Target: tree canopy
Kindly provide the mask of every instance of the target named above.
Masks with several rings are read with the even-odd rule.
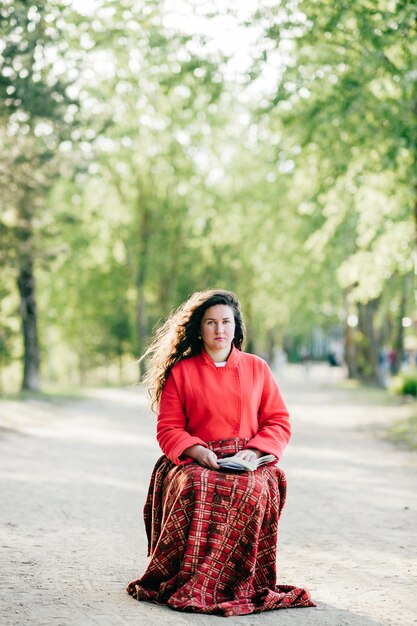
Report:
[[[107,378],[111,367],[123,377],[125,365],[141,355],[154,326],[193,291],[216,286],[235,290],[241,299],[249,333],[248,348],[271,358],[275,347],[285,345],[295,357],[298,348],[310,344],[313,330],[320,327],[329,339],[344,330],[349,374],[375,380],[382,348],[393,348],[400,360],[404,347],[404,318],[415,316],[415,250],[417,213],[416,146],[417,127],[416,18],[414,3],[377,0],[332,3],[325,0],[252,3],[176,3],[151,0],[96,0],[89,2],[46,0],[32,4],[18,0],[6,0],[0,10],[0,141],[4,158],[0,167],[1,300],[0,361],[3,388],[16,387],[16,364],[24,359],[23,387],[40,388],[39,366],[46,381],[86,382],[98,370]]]

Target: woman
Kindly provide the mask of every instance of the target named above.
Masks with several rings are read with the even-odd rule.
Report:
[[[284,473],[273,464],[242,472],[220,470],[217,459],[233,455],[252,461],[265,454],[273,454],[278,461],[290,437],[289,416],[274,379],[266,363],[257,356],[241,352],[245,331],[238,299],[233,293],[221,289],[196,293],[169,318],[157,333],[145,356],[152,357],[147,379],[154,407],[158,407],[157,438],[164,455],[157,463],[152,476],[144,514],[149,546],[150,561],[144,576],[128,584],[127,591],[136,599],[166,604],[177,610],[222,614],[226,616],[247,614],[271,609],[298,606],[314,606],[306,590],[288,586],[276,586],[276,554],[278,519],[285,501],[286,485]]]

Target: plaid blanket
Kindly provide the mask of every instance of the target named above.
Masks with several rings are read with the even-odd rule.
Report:
[[[148,537],[150,562],[144,575],[128,585],[127,592],[137,599],[166,604],[177,610],[233,616],[280,608],[314,606],[307,590],[285,585],[276,586],[276,554],[279,517],[285,501],[286,483],[284,472],[276,466],[266,465],[252,472],[214,471],[192,463],[178,467],[163,455],[158,461],[153,472],[144,511],[145,524]],[[220,457],[234,455],[247,441],[240,439],[231,439],[207,444]]]

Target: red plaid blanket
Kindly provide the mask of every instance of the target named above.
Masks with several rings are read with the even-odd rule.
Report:
[[[220,614],[225,616],[240,615],[280,608],[315,606],[307,590],[290,586],[276,585],[276,557],[278,520],[285,501],[286,483],[284,472],[275,466],[266,465],[253,472],[213,471],[193,463],[177,467],[163,455],[158,461],[153,472],[144,512],[145,522],[149,543],[150,562],[144,576],[128,584],[127,591],[136,599],[166,604],[178,610]],[[245,440],[232,439],[208,444],[220,456],[231,456],[244,446]]]

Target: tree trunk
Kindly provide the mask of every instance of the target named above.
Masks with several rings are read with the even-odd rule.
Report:
[[[85,386],[87,383],[87,370],[88,372],[85,355],[82,353],[82,349],[80,349],[78,355],[78,369],[79,383],[81,387]]]
[[[273,329],[269,329],[267,333],[267,344],[266,349],[267,347],[266,354],[267,360],[269,365],[272,366],[274,361],[275,352],[276,344],[276,340],[275,333]]]
[[[151,232],[151,212],[147,203],[147,199],[140,186],[139,189],[138,201],[139,223],[138,241],[139,239],[138,262],[136,276],[136,288],[137,292],[136,311],[136,324],[138,348],[139,354],[143,354],[145,348],[147,337],[147,305],[145,293],[145,284],[147,276],[149,247],[149,243]],[[146,370],[146,365],[142,359],[139,365],[139,373],[141,379]]]
[[[171,236],[171,242],[169,248],[169,263],[168,267],[161,277],[159,284],[159,292],[158,303],[161,311],[167,314],[171,301],[171,296],[177,286],[179,266],[177,262],[176,262],[180,255],[183,244],[182,231],[182,224],[183,220],[181,215],[180,215]]]
[[[119,377],[119,384],[122,385],[123,385],[124,381],[124,371],[123,354],[124,353],[120,352],[118,357]]]
[[[410,274],[405,277],[402,293],[396,328],[396,332],[393,344],[395,356],[395,360],[391,366],[391,373],[396,374],[399,372],[404,356],[404,329],[402,321],[406,314],[407,308],[407,297]]]
[[[22,326],[24,346],[24,370],[23,375],[22,390],[40,391],[40,377],[39,373],[40,359],[38,341],[35,281],[33,270],[33,260],[27,256],[22,260],[17,282],[21,300],[20,309],[22,321]]]
[[[143,290],[143,286],[141,289],[138,284],[138,290],[136,312],[136,321],[137,333],[139,348],[139,353],[143,353],[145,348],[145,344],[147,336],[147,325],[146,302]],[[139,373],[141,378],[145,374],[146,366],[142,359],[139,364]]]
[[[346,314],[346,318],[344,324],[344,358],[348,372],[348,379],[355,379],[358,377],[358,373],[356,361],[355,338],[355,328],[349,325],[348,322],[350,309],[349,300],[349,290],[346,290],[344,294],[344,307]]]
[[[414,203],[413,213],[414,221],[414,245],[413,258],[414,280],[413,288],[414,298],[414,308],[417,308],[417,198]],[[417,197],[417,184],[414,188]],[[417,114],[417,103],[415,108],[416,116]]]
[[[345,360],[348,371],[348,378],[353,379],[357,378],[358,374],[356,363],[356,356],[354,338],[354,330],[346,321],[344,330],[345,342]]]
[[[375,299],[367,303],[358,305],[358,314],[359,322],[358,327],[356,351],[357,357],[356,362],[359,376],[366,381],[379,383],[378,372],[380,347],[374,326],[374,316],[379,303],[379,299]]]

